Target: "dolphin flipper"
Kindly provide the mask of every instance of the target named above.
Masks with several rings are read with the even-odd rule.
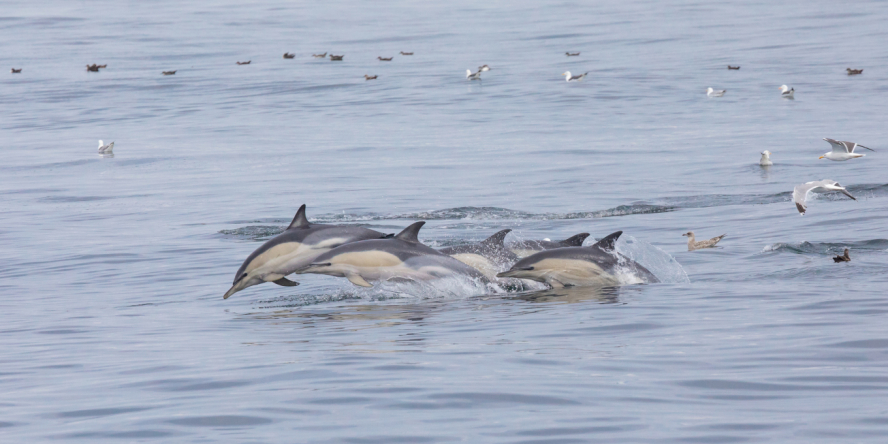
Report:
[[[300,285],[300,283],[299,282],[291,281],[284,277],[274,281],[272,281],[276,284],[281,286],[292,287]]]
[[[349,281],[355,285],[363,287],[372,287],[372,284],[368,283],[364,278],[357,274],[352,273],[346,276]]]

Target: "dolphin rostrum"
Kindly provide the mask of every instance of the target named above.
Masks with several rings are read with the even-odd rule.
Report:
[[[497,277],[508,277],[526,279],[545,283],[554,288],[569,286],[611,286],[621,284],[617,274],[621,272],[630,273],[643,282],[652,283],[660,282],[650,271],[630,259],[620,255],[614,249],[614,244],[623,232],[618,231],[587,247],[566,247],[539,252],[520,260],[507,271],[498,274]]]
[[[481,242],[444,248],[439,251],[477,269],[490,279],[495,278],[497,273],[506,269],[520,258],[504,246],[504,240],[507,234],[513,230],[505,229],[498,232]]]
[[[465,276],[475,279],[485,280],[484,276],[477,270],[449,256],[420,243],[418,239],[418,232],[425,222],[421,221],[409,226],[392,238],[359,241],[337,247],[319,256],[309,265],[301,269],[299,273],[314,273],[346,278],[356,286],[371,287],[370,281],[392,280],[425,281],[451,276]]]
[[[581,247],[586,238],[591,234],[588,233],[580,233],[560,241],[551,241],[547,239],[543,240],[526,240],[511,244],[509,248],[519,257],[526,257],[538,252],[552,249],[568,247]]]
[[[225,300],[235,293],[248,287],[266,282],[272,282],[284,286],[295,286],[299,283],[288,280],[286,276],[312,263],[315,258],[328,251],[341,245],[362,240],[384,238],[384,234],[370,229],[352,226],[316,224],[309,223],[305,214],[306,205],[302,204],[293,220],[283,233],[267,241],[247,258],[237,272],[232,286],[224,295]]]

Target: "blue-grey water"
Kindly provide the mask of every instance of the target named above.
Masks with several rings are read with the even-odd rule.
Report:
[[[0,75],[0,435],[2,442],[620,443],[877,443],[888,436],[888,177],[888,99],[888,2],[699,2],[352,2],[50,2],[0,2],[0,69],[23,68],[23,73]],[[298,275],[299,287],[259,285],[222,300],[244,257],[285,226],[304,202],[311,220],[355,224],[393,233],[417,220],[430,221],[419,237],[433,247],[479,240],[505,227],[516,230],[509,238],[563,238],[585,230],[598,238],[620,229],[654,271],[671,277],[660,284],[518,293],[360,289],[340,278]],[[858,200],[826,195],[813,200],[802,218],[789,200],[793,185],[826,178],[845,184]],[[830,148],[823,137],[855,141],[877,150],[847,163],[816,159]],[[682,234],[690,229],[703,238],[728,233],[717,249],[688,252]],[[466,82],[465,69],[491,65],[481,82]],[[115,141],[115,158],[97,156],[97,140]],[[345,54],[343,62],[313,59],[311,53]],[[758,166],[759,152],[772,150],[773,168]],[[583,82],[566,83],[560,73],[590,73]],[[795,101],[779,97],[781,83],[796,88]],[[832,263],[844,247],[851,247],[852,263]],[[723,98],[706,98],[709,86],[728,91]],[[109,65],[98,73],[85,72],[91,63]],[[860,76],[846,76],[847,67],[865,69]]]

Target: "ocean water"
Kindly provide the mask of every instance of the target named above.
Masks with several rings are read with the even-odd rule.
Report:
[[[0,2],[0,55],[4,69],[23,68],[22,74],[0,74],[0,442],[601,443],[881,443],[888,434],[888,190],[885,118],[888,113],[888,5],[884,2],[595,2],[229,2],[50,2]],[[515,229],[507,240],[561,238],[585,231],[598,238],[623,229],[621,248],[664,278],[661,284],[488,293],[456,286],[359,289],[341,278],[299,275],[300,287],[256,286],[223,300],[235,272],[248,254],[284,227],[304,202],[310,219],[395,232],[417,220],[429,221],[419,237],[433,247],[479,240],[503,228]],[[816,179],[837,179],[859,200],[827,195],[813,199],[803,218],[789,201],[794,185]],[[855,141],[877,150],[860,159],[840,163],[816,158],[830,149],[821,137]],[[701,239],[727,233],[717,249],[687,252],[683,233],[690,229]],[[116,142],[113,159],[96,155],[98,139]],[[490,64],[481,82],[466,82],[464,70]],[[849,246],[853,262],[834,265],[830,257]],[[313,59],[311,53],[345,54],[343,62]],[[566,83],[560,73],[590,73],[583,82]],[[759,152],[772,150],[773,167],[758,166]],[[781,83],[796,88],[795,101],[779,97]],[[723,98],[706,98],[709,86],[728,91]],[[97,74],[84,71],[92,63],[109,65]],[[865,69],[860,76],[845,76],[847,67]]]

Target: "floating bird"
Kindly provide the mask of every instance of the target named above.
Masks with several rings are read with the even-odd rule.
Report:
[[[715,247],[720,240],[726,236],[726,234],[721,235],[704,241],[695,241],[695,235],[693,231],[688,232],[681,235],[688,237],[688,251],[694,251],[700,249],[707,248],[711,248]]]
[[[844,254],[840,256],[836,255],[833,259],[835,263],[846,262],[850,262],[849,250],[850,249],[846,248],[844,250]]]
[[[826,158],[835,161],[845,161],[854,158],[864,157],[866,155],[862,154],[854,153],[855,148],[858,147],[864,148],[871,151],[875,151],[872,149],[853,142],[839,141],[825,137],[824,140],[832,145],[832,151],[820,156],[818,159]]]
[[[91,65],[86,65],[86,68],[88,72],[98,72],[99,70],[99,66],[95,64]]]
[[[565,72],[561,75],[566,76],[566,80],[567,82],[576,81],[580,81],[585,78],[585,76],[589,73],[587,72],[581,75],[573,76],[570,71]]]
[[[331,53],[330,58],[330,60],[333,61],[342,61],[344,56],[345,55],[332,55]]]
[[[726,92],[726,90],[714,90],[713,88],[709,87],[707,90],[707,96],[710,97],[722,97]]]
[[[566,51],[565,55],[569,57],[572,56],[579,56],[580,54],[580,52],[573,53],[567,52]]]
[[[481,73],[480,71],[473,73],[472,74],[471,70],[467,69],[466,73],[467,71],[466,79],[471,81],[472,80],[481,80]]]
[[[114,154],[113,153],[114,142],[112,142],[108,145],[104,145],[103,141],[99,139],[98,143],[99,141],[98,153],[104,155]]]
[[[250,61],[252,60],[244,62],[236,61],[237,65],[248,65],[252,62]]]
[[[377,79],[378,75],[368,76],[370,75],[365,75],[365,80],[373,80]]]
[[[797,208],[801,215],[804,215],[807,209],[806,200],[808,193],[812,192],[816,192],[820,193],[834,191],[839,191],[856,201],[857,199],[853,196],[843,187],[838,182],[828,179],[808,182],[807,183],[796,186],[793,191],[793,200]]]
[[[175,70],[173,71],[162,71],[162,75],[166,76],[169,75],[175,75],[177,71]]]
[[[11,73],[21,73],[22,71],[22,69],[19,69],[11,68]]]
[[[728,69],[731,70],[739,70],[740,68],[739,64],[738,66],[734,66],[728,65]]]
[[[781,96],[785,98],[794,98],[794,88],[790,88],[786,85],[783,85],[778,88],[781,90]]]
[[[327,52],[326,52],[322,54],[312,54],[312,57],[317,58],[326,58],[327,54]]]
[[[478,72],[486,72],[491,70],[491,69],[487,64],[483,65],[478,68]]]
[[[283,58],[286,59],[293,59],[295,58],[295,54],[291,54],[291,53],[286,52],[283,54]]]
[[[415,53],[411,52],[405,52],[401,51],[400,54],[404,56],[411,56]]]
[[[392,61],[393,57],[384,58],[380,56],[381,57],[376,57],[381,61]]]
[[[864,69],[856,69],[846,68],[847,74],[850,75],[855,75],[862,74],[863,70]]]
[[[761,152],[762,156],[760,160],[760,165],[763,166],[771,166],[774,164],[773,163],[770,159],[771,152],[767,150]]]

